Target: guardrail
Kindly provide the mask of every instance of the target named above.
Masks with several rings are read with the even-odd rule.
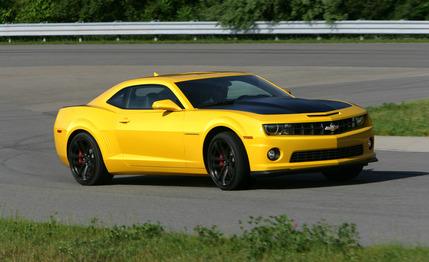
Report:
[[[357,21],[340,21],[333,23],[327,23],[324,21],[313,21],[309,22],[301,21],[282,21],[277,23],[265,22],[256,22],[255,27],[249,30],[235,30],[221,26],[216,22],[122,22],[100,23],[53,23],[31,24],[4,24],[0,25],[0,37],[28,36],[88,36],[113,35],[117,36],[124,35],[222,35],[245,34],[268,34],[273,35],[296,34],[313,34],[317,35],[330,34],[429,34],[429,21],[373,21],[359,20]]]

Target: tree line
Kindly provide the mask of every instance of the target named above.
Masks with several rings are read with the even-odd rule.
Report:
[[[223,25],[239,29],[250,28],[257,21],[261,21],[324,20],[332,21],[339,20],[356,20],[360,19],[377,20],[429,20],[429,0],[0,0],[0,23],[29,23],[52,22],[100,22],[123,21],[218,21]]]

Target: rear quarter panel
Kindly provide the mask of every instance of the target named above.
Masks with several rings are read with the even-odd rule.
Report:
[[[63,164],[68,165],[67,154],[67,148],[70,137],[77,132],[84,131],[90,134],[97,142],[104,160],[106,167],[112,173],[122,165],[119,148],[114,133],[116,121],[115,113],[107,109],[93,106],[74,106],[72,107],[66,107],[59,110],[54,126],[54,138],[56,151]]]

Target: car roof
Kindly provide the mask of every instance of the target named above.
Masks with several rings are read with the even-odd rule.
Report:
[[[231,76],[246,75],[250,75],[250,73],[233,71],[211,71],[207,72],[189,72],[183,73],[169,74],[165,74],[154,76],[150,76],[139,78],[133,80],[143,79],[147,80],[152,79],[154,80],[167,79],[174,82],[179,82],[193,80],[210,78],[221,77]]]
[[[104,105],[107,100],[113,95],[117,92],[125,87],[129,86],[145,84],[149,84],[150,83],[155,84],[169,82],[174,82],[176,83],[185,81],[202,79],[232,76],[249,75],[253,74],[244,72],[220,71],[212,71],[210,72],[192,72],[173,74],[168,74],[152,76],[143,77],[127,80],[107,90],[91,101],[87,104],[94,105]]]

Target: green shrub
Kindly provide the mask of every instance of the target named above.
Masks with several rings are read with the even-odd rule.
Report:
[[[63,225],[53,219],[45,224],[16,219],[0,219],[0,261],[246,261],[387,261],[426,261],[429,256],[429,248],[419,247],[406,248],[399,246],[383,246],[363,247],[359,245],[357,231],[355,225],[346,223],[338,226],[333,226],[323,222],[312,225],[298,225],[286,215],[266,218],[252,218],[244,224],[242,233],[235,235],[225,235],[216,227],[196,227],[193,234],[167,231],[161,225],[147,223],[143,225],[103,227],[95,223],[88,226],[77,226]]]

